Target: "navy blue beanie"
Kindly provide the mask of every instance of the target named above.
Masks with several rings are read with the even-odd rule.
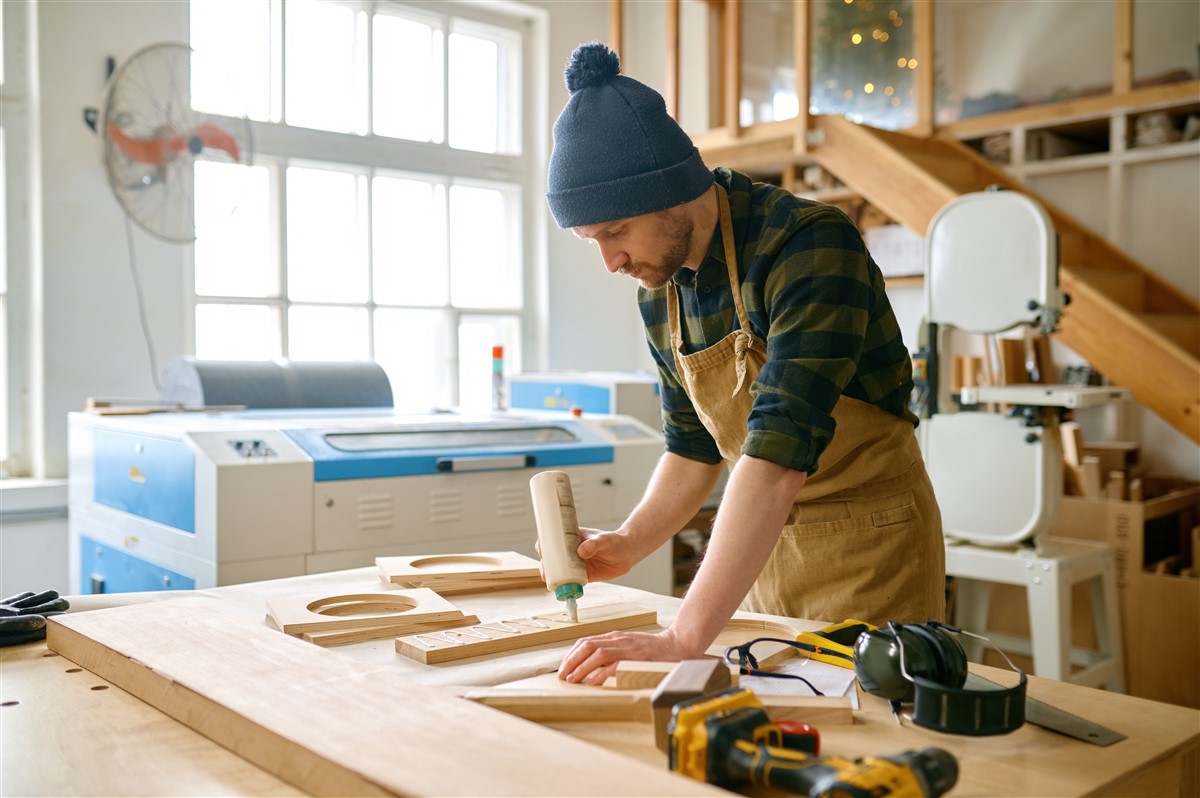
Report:
[[[656,91],[620,73],[619,56],[602,44],[595,42],[577,47],[563,75],[571,95],[553,128],[554,143],[549,165],[547,201],[559,228],[572,228],[623,219],[664,210],[695,199],[712,186],[714,179],[689,137],[666,112],[664,100]]]

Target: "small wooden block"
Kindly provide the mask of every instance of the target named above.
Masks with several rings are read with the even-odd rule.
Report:
[[[1104,496],[1099,458],[1091,456],[1084,456],[1082,466],[1084,496],[1091,499],[1103,498]]]
[[[728,667],[719,660],[703,659],[699,660],[686,660],[677,664],[655,689],[651,697],[656,744],[663,752],[668,750],[667,730],[673,707],[681,701],[730,687],[731,680]]]
[[[440,630],[474,625],[480,623],[478,616],[471,614],[458,618],[429,621],[417,621],[397,626],[389,625],[356,629],[321,632],[303,632],[298,636],[303,640],[325,647],[396,637],[413,633],[435,632]]]
[[[535,722],[550,723],[555,722],[598,721],[649,722],[651,714],[649,690],[612,691],[595,689],[575,691],[511,689],[504,688],[484,688],[468,690],[462,697]]]
[[[1065,462],[1072,466],[1078,467],[1082,466],[1082,458],[1083,442],[1079,424],[1075,422],[1065,422],[1060,425],[1060,430],[1063,448],[1063,454]]]
[[[1136,477],[1129,480],[1128,487],[1129,500],[1132,502],[1139,502],[1143,501],[1143,483],[1141,477]]]
[[[654,688],[673,670],[678,663],[672,662],[625,661],[618,662],[615,676],[610,680],[606,680],[605,687],[609,687],[608,681],[613,681],[611,687],[624,690]],[[725,665],[730,671],[730,686],[738,686],[739,669],[735,666]]]
[[[446,638],[423,635],[413,635],[397,638],[395,646],[398,653],[424,663],[431,664],[503,652],[611,631],[657,624],[656,611],[621,603],[578,607],[579,622],[571,622],[566,612],[549,613],[530,617],[485,623],[460,632],[449,632]]]
[[[267,600],[268,611],[278,628],[288,635],[310,632],[377,627],[393,622],[398,624],[416,621],[430,621],[463,617],[462,611],[430,589],[417,589],[372,593],[330,596],[313,600],[293,596]]]
[[[1105,484],[1105,492],[1107,497],[1112,500],[1125,501],[1126,483],[1126,476],[1124,471],[1111,471]]]
[[[823,725],[848,725],[853,723],[853,704],[850,696],[803,696],[781,695],[757,695],[771,721],[793,720],[809,724],[818,728]]]
[[[435,588],[442,583],[457,589],[468,587],[483,588],[495,582],[523,582],[523,586],[542,585],[538,561],[515,552],[503,552],[484,552],[467,554],[378,557],[376,563],[384,580],[393,583]]]

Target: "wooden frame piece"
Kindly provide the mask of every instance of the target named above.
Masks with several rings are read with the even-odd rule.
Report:
[[[571,622],[566,611],[481,624],[463,631],[399,637],[394,644],[398,653],[426,664],[432,664],[504,652],[611,631],[657,624],[657,612],[622,603],[578,607],[578,623]]]
[[[544,587],[537,560],[511,551],[462,554],[377,557],[376,562],[383,580],[396,585],[431,588],[442,594],[534,587]]]
[[[628,690],[645,689],[654,689],[673,670],[678,663],[672,662],[622,660],[618,662],[616,672],[610,689]],[[730,671],[730,684],[734,687],[738,686],[740,669],[736,666],[727,666]],[[607,680],[604,687],[610,687]]]
[[[471,689],[462,695],[465,698],[528,720],[542,723],[611,721],[616,722],[647,722],[651,718],[650,689],[619,691],[597,689],[576,691],[494,688]]]
[[[395,637],[412,633],[433,632],[441,630],[473,625],[480,622],[478,615],[464,615],[460,618],[431,621],[416,621],[401,625],[388,625],[355,629],[300,633],[298,637],[306,641],[323,647],[327,647]]]
[[[376,628],[390,624],[399,625],[420,621],[452,620],[464,617],[462,611],[432,590],[425,588],[420,589],[330,596],[313,600],[300,596],[281,597],[267,600],[268,614],[279,629],[289,635],[345,629]]]

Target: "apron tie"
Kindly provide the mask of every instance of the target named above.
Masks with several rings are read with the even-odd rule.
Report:
[[[746,351],[751,348],[753,341],[752,335],[744,329],[739,329],[734,340],[735,363],[737,382],[730,397],[736,397],[743,387],[746,380]]]

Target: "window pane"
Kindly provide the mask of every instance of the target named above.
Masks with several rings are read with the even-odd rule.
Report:
[[[366,133],[365,63],[366,41],[365,15],[346,6],[309,0],[290,0],[286,5],[285,89],[286,93],[285,113],[287,124],[346,133]]]
[[[199,56],[193,60],[192,83],[192,105],[198,110],[231,116],[247,115],[256,120],[273,120],[271,104],[274,47],[268,46],[272,39],[272,3],[268,0],[204,0],[190,3],[190,45]]]
[[[360,180],[352,173],[310,168],[292,167],[287,170],[287,256],[288,296],[294,300],[337,302],[364,302],[368,297],[365,249],[365,231],[361,223]]]
[[[200,304],[195,308],[196,340],[196,356],[202,359],[227,360],[267,360],[280,357],[282,353],[276,310],[267,306],[255,305]]]
[[[454,30],[448,38],[448,94],[449,142],[452,147],[487,152],[520,153],[520,91],[521,81],[520,36],[512,30],[455,20]]]
[[[741,120],[744,125],[794,118],[798,110],[795,84],[793,16],[797,9],[791,2],[752,2],[743,4],[742,44],[743,58],[743,76],[742,101],[748,107],[748,118]]]
[[[288,315],[288,330],[289,336],[288,357],[296,360],[319,361],[348,361],[369,359],[368,327],[366,308],[307,306],[291,306]]]
[[[915,123],[915,102],[916,68],[933,68],[917,64],[913,43],[912,2],[899,0],[894,3],[846,3],[841,0],[826,0],[813,5],[812,64],[810,111],[814,114],[840,114],[857,122],[887,129],[899,129]],[[1035,4],[1012,4],[1019,9]],[[922,7],[921,12],[929,13],[929,7]]]
[[[422,181],[384,177],[375,177],[372,184],[374,298],[377,303],[412,305],[444,305],[447,301],[448,290],[445,224],[445,186]]]
[[[516,201],[512,195],[497,189],[453,185],[449,190],[450,232],[451,295],[453,305],[464,307],[519,307],[521,303],[521,280],[516,254]]]
[[[419,141],[443,142],[443,103],[442,67],[444,42],[442,31],[412,20],[381,14],[374,16],[373,47],[373,126],[375,134]]]
[[[942,124],[965,118],[1026,106],[1057,102],[1110,90],[1113,72],[1111,59],[1115,12],[1114,0],[1094,0],[1082,4],[1071,0],[1045,0],[1027,3],[934,3],[938,74],[946,84],[938,87],[937,121]]]
[[[195,164],[196,196],[195,288],[197,295],[256,297],[274,297],[279,295],[279,274],[270,209],[270,171],[264,166],[243,167],[198,160]]]
[[[459,406],[465,411],[485,411],[491,408],[492,386],[492,347],[504,346],[504,374],[508,375],[521,372],[520,353],[520,327],[518,318],[513,316],[478,316],[462,316],[459,327]],[[508,405],[506,394],[504,404]]]
[[[451,371],[450,330],[447,314],[438,311],[378,309],[375,314],[375,359],[389,376],[396,408],[405,412],[426,412],[436,406],[447,407],[451,405]]]

